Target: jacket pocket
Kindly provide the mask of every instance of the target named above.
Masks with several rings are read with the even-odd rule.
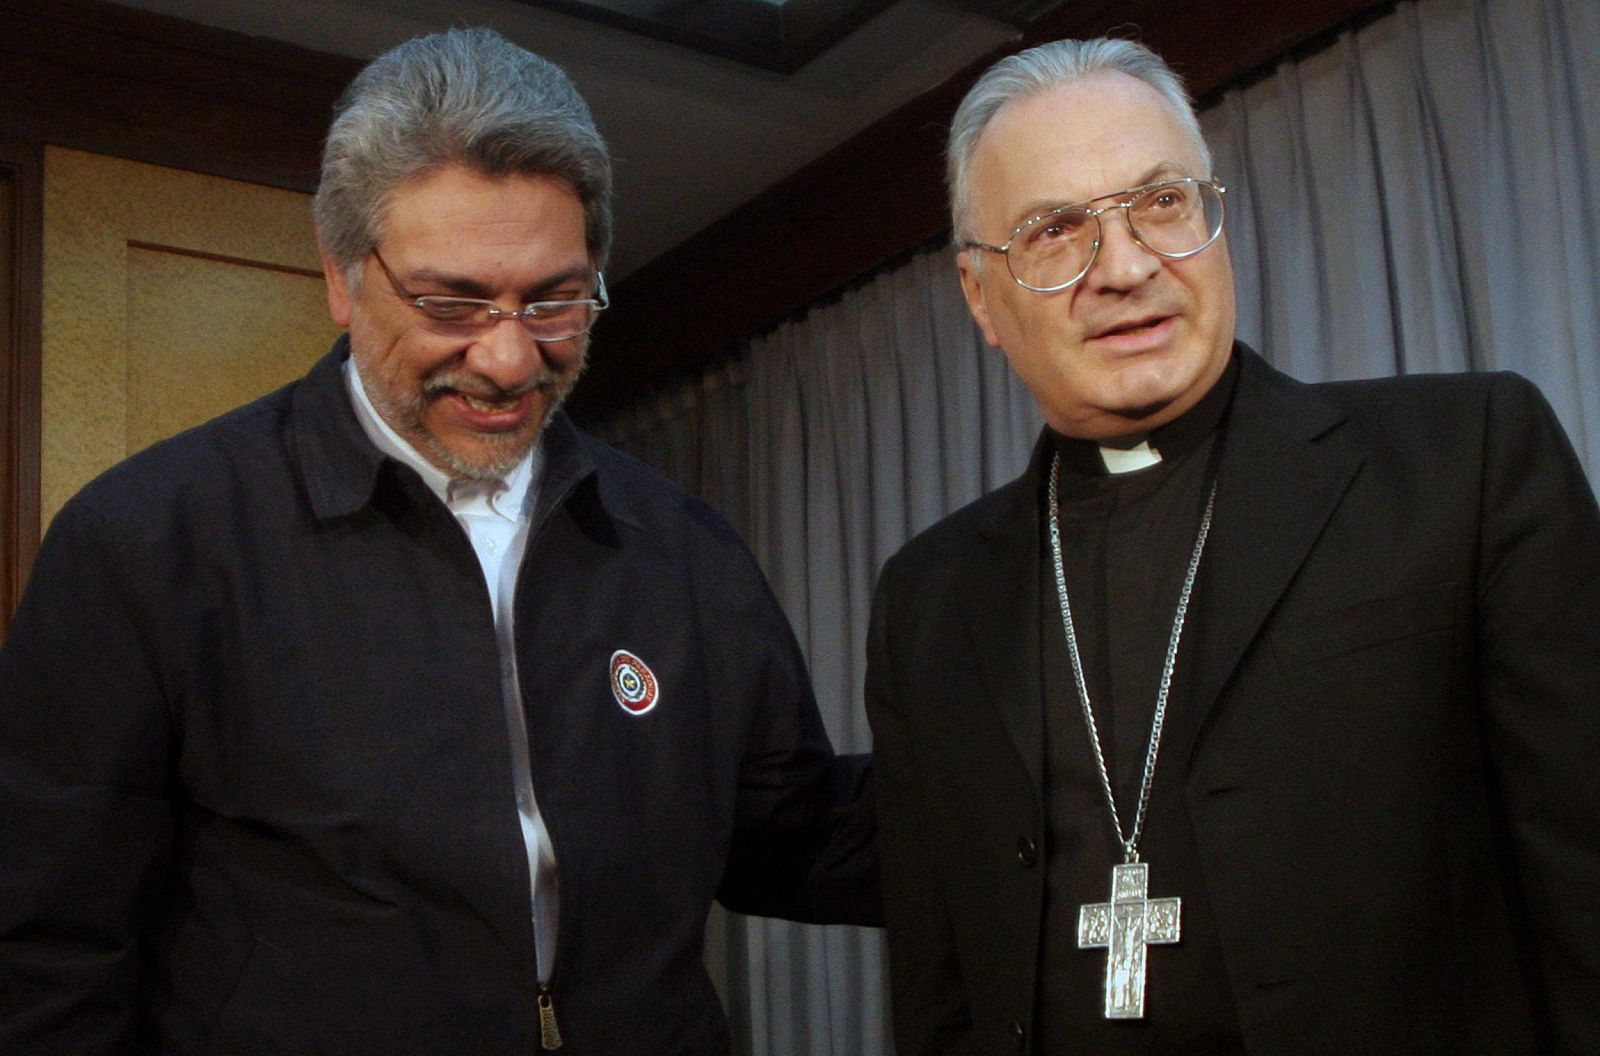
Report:
[[[1379,596],[1307,612],[1298,612],[1280,622],[1272,633],[1272,646],[1280,665],[1289,670],[1320,661],[1348,656],[1366,649],[1452,628],[1456,621],[1457,583],[1445,582],[1419,586]]]

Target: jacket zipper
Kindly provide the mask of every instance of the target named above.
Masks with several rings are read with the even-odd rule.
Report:
[[[539,966],[536,950],[536,966],[549,974],[539,981],[536,1000],[539,1020],[540,1050],[546,1052],[560,1050],[564,1045],[555,1010],[551,981],[557,956],[554,942],[551,951],[551,966]],[[524,566],[545,524],[572,491],[574,485],[569,483],[543,510],[536,510],[529,522],[527,535],[518,562],[516,585],[512,592],[512,628],[510,643],[514,664],[516,655],[515,602]],[[522,741],[520,748],[528,763],[529,792],[537,799],[533,778],[533,760],[523,712]],[[555,843],[549,818],[543,818],[545,834],[553,852]],[[520,701],[520,670],[517,671],[518,695]],[[559,875],[559,857],[556,868]]]
[[[540,1026],[540,1051],[551,1051],[561,1049],[563,1045],[554,1007],[552,990],[548,983],[540,983],[537,997]]]

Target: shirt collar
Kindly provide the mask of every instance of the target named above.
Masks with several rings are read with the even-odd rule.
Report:
[[[292,452],[312,510],[317,519],[328,520],[353,515],[371,503],[378,489],[399,463],[378,448],[359,422],[355,401],[344,381],[344,362],[349,356],[349,338],[345,333],[294,387],[285,440]],[[644,532],[654,511],[653,490],[642,493],[633,484],[636,474],[632,460],[580,431],[561,408],[556,410],[545,427],[538,447],[543,465],[539,480],[528,488],[536,524],[542,522],[559,505],[567,504],[597,538],[618,546],[620,537],[614,520]]]
[[[294,386],[286,439],[292,449],[313,511],[320,520],[353,514],[371,500],[386,459],[364,433],[342,378],[342,363],[349,354],[348,335],[341,335],[328,353]]]
[[[352,356],[344,361],[343,378],[356,416],[368,438],[379,451],[416,471],[428,488],[448,507],[471,504],[484,504],[495,513],[512,520],[518,519],[524,513],[529,489],[540,473],[542,441],[536,442],[525,457],[501,480],[455,479],[423,456],[385,421],[371,402]]]

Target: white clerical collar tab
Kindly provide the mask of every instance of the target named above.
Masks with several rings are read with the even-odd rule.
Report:
[[[1116,448],[1101,446],[1099,450],[1103,464],[1110,475],[1122,474],[1144,469],[1157,464],[1163,460],[1160,453],[1151,447],[1147,439],[1130,448]]]

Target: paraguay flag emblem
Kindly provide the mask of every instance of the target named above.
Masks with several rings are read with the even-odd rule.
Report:
[[[628,651],[619,649],[612,654],[609,667],[611,689],[619,705],[627,712],[634,715],[642,715],[652,710],[660,700],[660,693],[657,681],[652,671],[640,658]]]

